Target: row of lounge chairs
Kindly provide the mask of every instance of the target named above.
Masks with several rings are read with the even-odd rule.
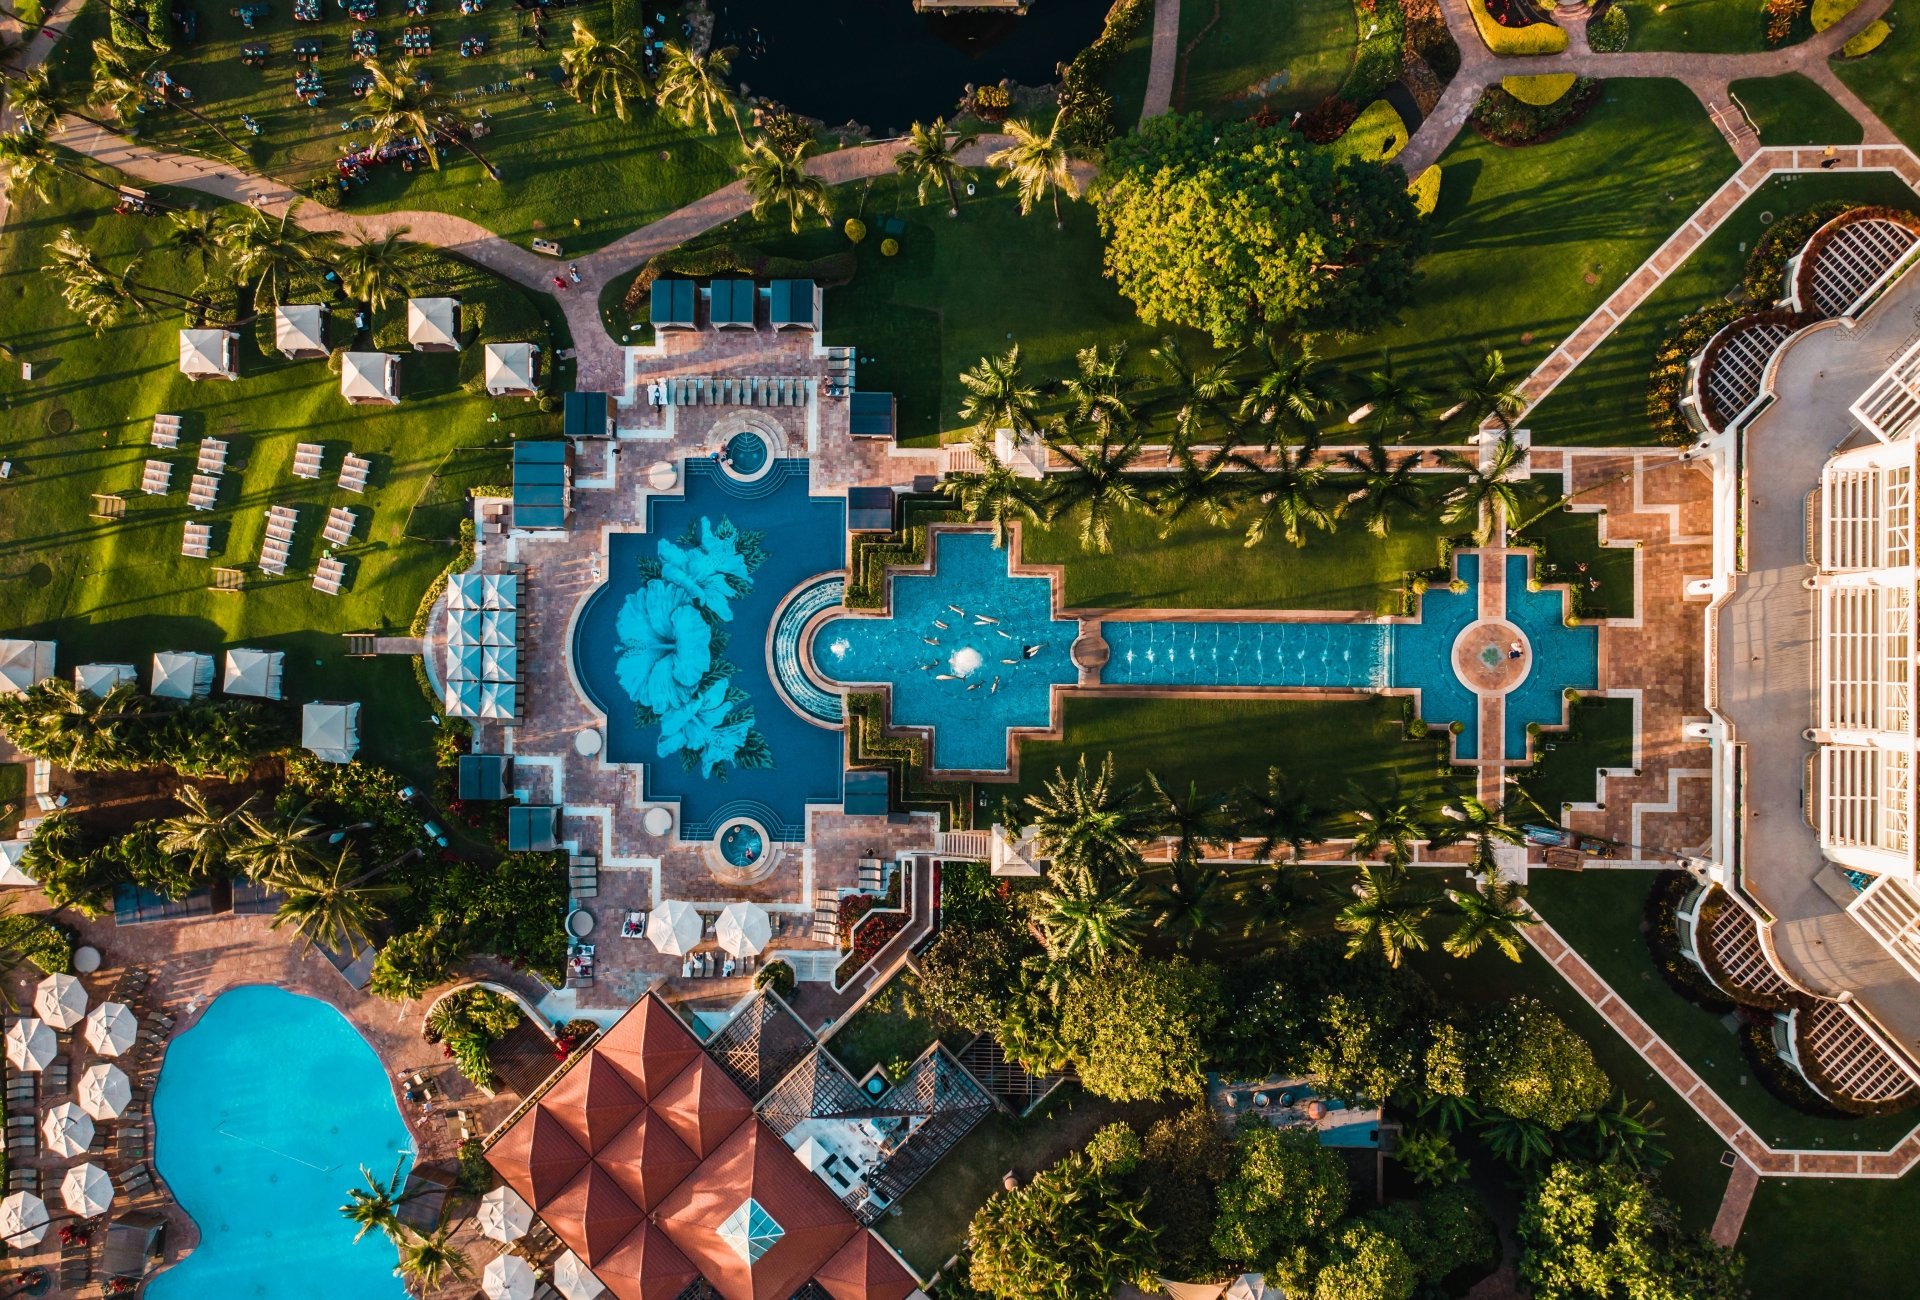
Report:
[[[275,504],[267,512],[267,529],[259,562],[262,571],[275,575],[285,574],[291,542],[298,517],[298,508]]]

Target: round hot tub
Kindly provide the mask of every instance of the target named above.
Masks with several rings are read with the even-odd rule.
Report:
[[[744,482],[759,479],[768,471],[772,458],[772,451],[766,438],[754,430],[744,430],[731,436],[726,443],[722,463],[732,476]]]
[[[747,819],[737,819],[724,824],[716,838],[721,857],[731,866],[741,869],[751,868],[763,860],[767,851],[767,833],[758,823]]]

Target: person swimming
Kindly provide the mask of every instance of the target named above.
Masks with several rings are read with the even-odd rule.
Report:
[[[996,628],[996,634],[1006,639],[1012,640],[1016,639],[1013,635],[1001,629]]]
[[[982,614],[975,616],[975,622],[976,626],[996,625],[1000,620]]]
[[[1023,658],[1027,659],[1031,659],[1038,655],[1045,647],[1044,642],[1039,644],[1023,645]]]
[[[924,643],[933,646],[938,646],[940,643],[938,638],[934,637],[923,637],[922,639]]]
[[[934,626],[942,630],[948,630],[949,626],[945,621],[936,619],[934,622]]]
[[[1001,680],[999,676],[995,676],[992,680],[989,690],[989,694],[997,692]]]
[[[966,611],[955,605],[949,604],[945,607],[950,611],[962,617],[966,617]]]
[[[1021,661],[1013,658],[1002,658],[1001,663],[1008,665],[1016,665]]]

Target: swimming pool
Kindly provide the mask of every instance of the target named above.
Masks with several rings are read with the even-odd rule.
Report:
[[[758,475],[767,465],[770,453],[766,439],[754,431],[741,431],[728,440],[726,451],[726,461],[737,478],[750,479]]]
[[[1100,628],[1111,653],[1101,679],[1107,685],[1137,685],[1367,689],[1387,686],[1391,652],[1389,628],[1373,623],[1267,622],[1107,621]]]
[[[145,1294],[154,1300],[196,1300],[204,1296],[252,1297],[256,1300],[333,1300],[343,1296],[402,1299],[407,1293],[393,1274],[396,1250],[377,1232],[354,1244],[354,1227],[338,1212],[364,1165],[384,1180],[412,1145],[379,1059],[346,1019],[325,1003],[269,987],[245,987],[225,993],[168,1050],[153,1102],[157,1169],[201,1233],[200,1245],[180,1264],[150,1281]]]

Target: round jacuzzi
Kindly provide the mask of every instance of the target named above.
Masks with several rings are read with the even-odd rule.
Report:
[[[762,861],[767,851],[767,833],[758,823],[747,819],[737,819],[724,824],[716,838],[721,857],[733,867],[743,869],[750,868]]]
[[[762,477],[770,468],[772,453],[768,441],[761,433],[751,430],[744,430],[731,436],[725,445],[723,465],[732,476],[743,481],[751,481]]]

